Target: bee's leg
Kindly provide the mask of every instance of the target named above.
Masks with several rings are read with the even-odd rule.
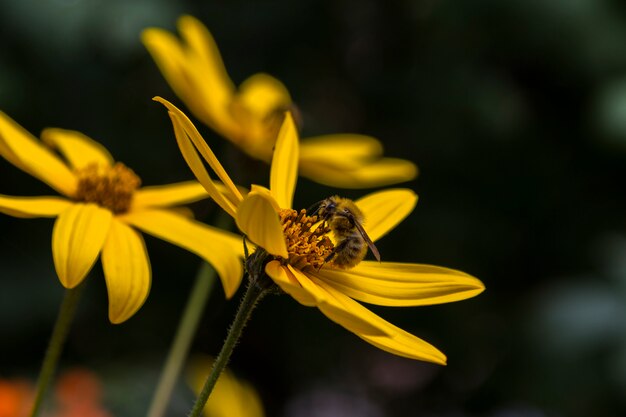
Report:
[[[244,255],[246,259],[249,257],[249,251],[247,245],[247,240],[246,235],[243,235],[243,243]]]
[[[345,249],[348,243],[348,240],[343,240],[343,241],[333,248],[332,252],[325,258],[324,263],[330,262],[337,254]]]
[[[248,273],[247,267],[249,256],[250,256],[248,247],[247,246],[247,240],[246,235],[243,235],[243,242],[244,256],[244,260],[243,264],[244,266],[244,272],[247,273]]]

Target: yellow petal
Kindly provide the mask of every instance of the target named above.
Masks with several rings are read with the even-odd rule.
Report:
[[[276,204],[271,197],[257,192],[251,191],[240,204],[237,210],[236,221],[238,227],[252,242],[266,250],[268,253],[288,259],[288,255],[285,238],[275,207]]]
[[[5,114],[0,111],[0,154],[15,166],[44,182],[59,192],[67,196],[72,196],[77,186],[77,181],[71,170],[55,155],[19,125]]]
[[[344,305],[345,309],[380,329],[386,332],[382,335],[378,334],[374,335],[361,333],[356,329],[346,326],[350,323],[339,323],[344,327],[369,343],[381,349],[396,355],[414,359],[436,363],[442,365],[446,363],[446,359],[445,355],[433,346],[421,339],[401,329],[386,321],[346,295],[330,286],[323,281],[313,277],[314,282],[326,290],[340,302]]]
[[[212,199],[230,215],[235,218],[236,206],[231,200],[227,198],[223,190],[219,189],[214,181],[210,177],[203,163],[198,154],[196,149],[182,127],[179,118],[175,113],[168,112],[172,122],[177,143],[185,160],[195,176],[205,189]]]
[[[300,174],[316,182],[333,187],[357,189],[379,187],[409,181],[415,178],[418,172],[416,165],[407,160],[392,158],[384,158],[371,161],[363,161],[353,160],[342,162],[329,158],[326,162],[319,159],[309,159],[305,154],[300,157]]]
[[[306,291],[314,297],[317,306],[323,314],[333,321],[350,330],[359,334],[378,335],[384,335],[385,331],[369,320],[364,318],[359,314],[355,314],[354,310],[346,307],[344,303],[333,294],[329,292],[326,288],[319,285],[317,280],[313,281],[316,278],[310,278],[309,275],[315,275],[305,273],[288,265],[287,267],[289,272]]]
[[[220,114],[226,112],[228,103],[231,101],[234,91],[234,86],[228,75],[217,46],[212,36],[205,26],[198,20],[191,16],[186,15],[180,18],[178,22],[178,27],[180,32],[188,47],[188,56],[194,59],[193,63],[196,64],[197,74],[201,75],[202,84],[207,87],[205,91],[211,94],[205,95],[205,105],[211,109],[211,114],[215,120],[226,115]]]
[[[372,193],[356,201],[357,206],[362,210],[364,217],[364,227],[373,242],[379,239],[390,231],[410,214],[417,203],[418,196],[411,190],[407,189],[390,189]]]
[[[260,397],[256,391],[251,385],[244,381],[236,378],[229,369],[225,369],[221,374],[208,401],[204,409],[204,414],[208,417],[264,417],[264,412]],[[189,384],[198,395],[201,391],[206,380],[213,365],[213,359],[208,357],[200,356],[193,359],[188,367],[187,378]]]
[[[314,296],[304,289],[286,266],[281,265],[280,261],[275,260],[270,262],[266,266],[265,271],[284,292],[290,295],[301,304],[310,307],[316,306],[317,302]]]
[[[110,232],[102,249],[102,255],[101,259],[107,287],[109,300],[109,318],[112,323],[116,324],[124,322],[137,312],[147,298],[151,284],[151,273],[150,264],[144,241],[140,234],[117,219],[112,219]]]
[[[262,73],[258,73],[245,80],[239,87],[239,93],[236,97],[237,105],[240,110],[244,110],[249,118],[262,124],[272,117],[280,116],[291,106],[291,98],[287,89],[279,80],[267,74]]]
[[[277,138],[271,165],[270,182],[270,189],[279,206],[283,208],[291,208],[297,179],[298,160],[299,156],[298,137],[296,126],[291,113],[287,112]]]
[[[243,198],[232,180],[228,175],[214,153],[206,143],[189,118],[181,111],[171,103],[159,97],[155,97],[154,100],[159,102],[165,106],[175,117],[186,134],[204,159],[227,188],[233,199],[239,201]]]
[[[175,205],[185,204],[201,200],[209,197],[204,187],[199,183],[195,181],[188,181],[168,185],[144,187],[135,192],[133,198],[133,208],[158,207],[163,207]]]
[[[61,197],[16,197],[0,195],[0,212],[16,217],[26,218],[41,217],[55,217],[75,203]]]
[[[346,270],[337,270],[326,268],[319,271],[317,275],[329,285],[350,297],[366,303],[388,306],[415,306],[437,304],[458,301],[476,296],[484,290],[484,285],[477,279],[460,271],[436,266],[415,264],[364,261],[352,269]]]
[[[316,161],[321,164],[339,167],[346,169],[354,169],[363,165],[365,161],[371,161],[372,159],[381,155],[383,151],[382,146],[378,140],[369,136],[354,134],[334,134],[302,139],[300,146],[300,153],[302,160],[311,161]]]
[[[149,28],[142,33],[142,41],[152,56],[167,81],[178,96],[187,106],[196,117],[228,139],[237,142],[242,136],[241,126],[234,120],[229,108],[232,101],[235,88],[226,71],[216,45],[209,31],[196,19],[190,16],[182,16],[178,22],[178,27],[183,39],[180,40],[170,33],[161,29]]]
[[[132,212],[121,217],[121,220],[133,225],[147,233],[190,251],[204,259],[214,267],[222,282],[226,296],[229,298],[233,296],[240,284],[243,273],[241,258],[243,254],[243,246],[241,237],[164,210],[151,209]]]
[[[186,59],[182,44],[176,37],[169,32],[156,28],[147,28],[141,34],[141,38],[142,42],[149,52],[166,80],[175,93],[179,97],[184,101],[193,100],[193,88],[190,82],[190,78],[187,73],[188,71],[185,67]],[[192,104],[192,107],[200,107]]]
[[[50,146],[57,149],[74,169],[80,169],[92,164],[96,164],[102,166],[111,166],[114,160],[110,153],[102,145],[81,133],[76,131],[53,128],[47,128],[41,134],[42,140]]]
[[[94,204],[75,204],[60,214],[54,225],[52,237],[52,249],[55,267],[61,283],[67,288],[73,288],[81,282],[94,264],[109,232],[112,217],[112,213],[108,210],[101,208]]]

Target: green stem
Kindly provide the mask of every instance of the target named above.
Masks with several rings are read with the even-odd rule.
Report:
[[[251,280],[228,333],[227,337],[207,379],[190,413],[190,417],[199,417],[221,373],[227,364],[235,346],[241,335],[242,331],[258,301],[266,294],[268,288],[253,280]]]
[[[31,412],[30,417],[36,417],[39,413],[43,400],[48,389],[69,331],[84,284],[84,282],[72,289],[67,289],[60,308],[49,344],[43,362],[38,379],[37,388],[34,404]]]
[[[176,334],[170,350],[148,412],[148,417],[162,417],[165,411],[183,363],[187,356],[194,335],[207,302],[215,283],[215,271],[204,261],[198,272]]]

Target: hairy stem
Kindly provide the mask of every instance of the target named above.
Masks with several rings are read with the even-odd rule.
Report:
[[[221,373],[226,366],[234,349],[251,314],[258,301],[266,294],[268,288],[253,280],[249,284],[243,298],[232,324],[228,332],[227,337],[207,379],[190,413],[190,417],[199,417]]]

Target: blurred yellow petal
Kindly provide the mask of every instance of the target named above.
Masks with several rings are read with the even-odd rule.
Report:
[[[165,106],[175,117],[186,134],[207,163],[213,170],[217,176],[224,184],[235,200],[241,200],[242,197],[238,189],[232,180],[228,175],[214,153],[206,143],[196,128],[186,115],[175,106],[166,100],[155,96],[154,100],[159,102]]]
[[[61,197],[17,197],[0,195],[0,212],[16,217],[24,218],[45,217],[55,217],[75,203]]]
[[[187,92],[184,85],[186,81],[181,68],[181,63],[184,59],[184,54],[183,47],[178,38],[168,31],[158,28],[151,27],[143,30],[141,34],[141,41],[151,55],[161,72],[163,76],[178,96],[185,97]]]
[[[408,216],[412,211],[417,203],[418,196],[410,189],[390,189],[372,193],[362,198],[355,201],[358,207],[362,210],[364,217],[364,227],[372,241],[376,241],[385,235],[394,228]]]
[[[92,164],[96,164],[102,166],[111,166],[114,160],[106,148],[97,142],[77,131],[54,128],[47,128],[41,134],[42,140],[51,147],[57,149],[65,158],[73,169],[80,169]]]
[[[240,204],[237,210],[236,221],[238,227],[252,242],[266,250],[270,254],[286,258],[288,255],[285,238],[278,214],[275,209],[275,203],[271,197],[257,192],[252,191]]]
[[[316,161],[322,164],[340,167],[346,170],[357,168],[364,165],[364,161],[371,161],[373,158],[378,157],[382,154],[383,150],[381,143],[376,139],[369,136],[354,134],[334,134],[302,139],[300,146],[301,159],[312,162]]]
[[[190,101],[189,107],[191,107],[193,112],[202,109],[200,102],[194,99],[194,88],[189,77],[184,49],[179,39],[169,32],[158,28],[148,28],[143,31],[141,35],[142,42],[149,52],[166,80],[177,96],[184,101]]]
[[[204,259],[214,267],[220,278],[227,298],[232,297],[239,286],[243,275],[243,269],[241,259],[243,255],[243,245],[241,237],[164,210],[153,209],[133,212],[123,216],[119,219],[133,225],[145,232],[196,254]]]
[[[261,400],[255,389],[247,382],[236,378],[234,374],[227,368],[221,374],[204,409],[204,414],[208,417],[264,417],[264,412]],[[193,359],[188,367],[187,376],[189,383],[196,393],[200,393],[213,364],[212,358],[201,356]]]
[[[61,283],[67,288],[73,288],[81,282],[94,264],[109,232],[112,216],[111,212],[94,204],[75,204],[60,214],[54,225],[52,237],[52,250],[55,267]]]
[[[330,286],[323,281],[313,277],[314,282],[322,287],[347,309],[353,314],[358,316],[380,329],[384,330],[386,334],[380,335],[365,334],[349,326],[350,322],[342,323],[338,323],[364,340],[381,349],[400,356],[444,365],[446,362],[446,356],[436,348],[423,340],[401,329],[386,321],[363,306],[346,295]]]
[[[0,154],[18,168],[44,182],[57,191],[67,196],[72,196],[76,190],[77,180],[72,171],[55,155],[19,125],[5,114],[0,111]]]
[[[268,138],[273,139],[276,131],[271,129],[279,127],[272,124],[280,121],[284,112],[291,107],[291,99],[288,90],[279,80],[267,74],[258,73],[245,80],[239,87],[239,91],[234,99],[231,110],[240,123],[246,125],[251,140],[266,142]]]
[[[301,304],[310,307],[316,306],[317,302],[314,296],[310,294],[307,290],[303,288],[286,266],[281,265],[280,261],[275,260],[270,262],[266,265],[265,271],[284,292],[290,295]]]
[[[187,106],[195,116],[229,139],[235,141],[242,137],[242,127],[233,119],[230,108],[235,88],[226,71],[216,45],[209,31],[196,19],[190,16],[182,16],[177,23],[182,37],[181,41],[170,33],[161,29],[149,28],[142,33],[142,41],[152,56],[164,77],[175,92]]]
[[[363,161],[359,164],[355,164],[355,159],[345,163],[329,158],[326,162],[319,159],[309,159],[303,154],[300,159],[300,174],[319,183],[333,187],[354,189],[379,187],[409,181],[415,178],[418,172],[416,165],[407,160],[392,158],[384,158],[371,161]]]
[[[316,274],[329,285],[350,297],[366,303],[388,306],[417,306],[453,302],[473,297],[484,291],[484,285],[477,279],[460,271],[436,266],[416,264],[363,261],[354,268],[347,270],[322,269]]]
[[[231,200],[227,198],[222,190],[218,188],[216,184],[209,175],[193,144],[185,132],[180,122],[179,118],[176,114],[169,112],[170,117],[172,122],[177,143],[185,160],[195,176],[205,189],[212,199],[230,215],[234,218],[236,214],[236,206]]]
[[[191,16],[187,15],[181,17],[178,21],[178,28],[187,45],[189,53],[198,58],[200,74],[202,75],[202,80],[206,85],[211,94],[210,99],[205,104],[213,110],[213,115],[216,116],[215,111],[225,111],[227,103],[231,100],[234,90],[234,86],[228,75],[217,46],[212,36],[205,26],[198,20]]]
[[[154,186],[144,187],[134,192],[133,200],[133,209],[152,207],[164,207],[185,204],[208,198],[210,197],[204,187],[199,183],[195,181],[182,182],[160,186]]]
[[[116,324],[124,322],[137,312],[147,298],[151,284],[151,274],[150,263],[143,239],[140,234],[117,219],[113,218],[109,234],[103,246],[101,259],[107,287],[109,300],[109,318],[112,323]]]
[[[287,112],[283,123],[279,132],[275,147],[271,165],[270,182],[270,189],[279,206],[283,208],[291,208],[297,180],[298,158],[299,158],[298,137],[296,126],[291,113]]]

